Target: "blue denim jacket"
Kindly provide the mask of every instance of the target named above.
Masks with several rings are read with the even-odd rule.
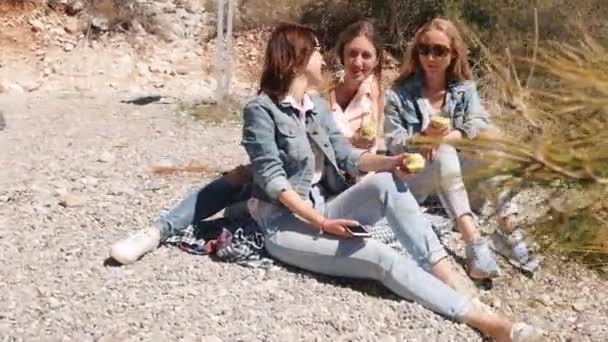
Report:
[[[324,176],[321,183],[330,194],[336,194],[345,190],[349,185],[345,172],[355,177],[359,173],[359,158],[364,151],[354,148],[342,134],[334,122],[327,101],[318,96],[311,96],[315,108],[307,113],[305,126],[299,118],[297,111],[288,105],[276,104],[264,93],[252,99],[244,108],[244,121],[242,143],[248,154],[252,165],[254,184],[252,196],[266,202],[276,203],[280,192],[287,190],[295,190],[303,200],[308,200],[315,168],[313,151],[310,143],[316,144],[325,156]]]
[[[387,149],[390,154],[395,154],[414,151],[408,146],[408,140],[428,126],[430,119],[430,115],[423,104],[423,78],[421,74],[417,74],[410,79],[386,91],[384,130]],[[447,91],[446,102],[441,115],[449,117],[453,128],[461,131],[465,137],[471,139],[476,137],[480,131],[489,127],[488,115],[481,102],[475,83],[471,81],[449,81]]]

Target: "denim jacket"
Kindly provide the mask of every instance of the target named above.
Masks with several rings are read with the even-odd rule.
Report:
[[[244,121],[242,143],[251,161],[254,181],[252,196],[262,201],[278,204],[277,198],[283,190],[294,190],[304,200],[308,200],[315,168],[313,151],[310,143],[316,144],[325,156],[324,174],[321,184],[330,195],[342,192],[350,185],[346,175],[357,176],[359,171],[359,158],[364,151],[354,148],[342,134],[334,122],[327,101],[318,96],[311,96],[315,108],[307,113],[305,126],[301,121],[296,110],[287,105],[274,103],[266,94],[260,94],[247,103],[244,109]]]
[[[408,146],[408,140],[428,126],[430,119],[430,114],[423,103],[423,78],[421,74],[417,74],[410,79],[386,91],[384,130],[387,149],[391,155],[413,150]],[[446,97],[446,102],[441,115],[449,117],[453,128],[461,131],[466,138],[472,139],[489,126],[488,115],[481,102],[475,83],[471,81],[449,81]]]

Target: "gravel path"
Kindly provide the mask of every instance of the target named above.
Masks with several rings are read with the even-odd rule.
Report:
[[[153,104],[140,107],[119,102],[128,98],[125,90],[133,85],[123,80],[70,79],[59,75],[34,92],[0,94],[0,106],[8,126],[0,134],[0,341],[297,341],[481,341],[481,337],[472,329],[451,322],[394,296],[374,282],[325,278],[280,265],[267,270],[255,270],[189,255],[174,248],[161,248],[129,267],[105,266],[110,243],[144,226],[176,202],[188,190],[209,180],[214,175],[187,177],[151,175],[152,165],[185,165],[195,159],[221,171],[246,160],[243,149],[238,147],[240,130],[237,124],[211,125],[179,114],[177,104]],[[487,303],[519,319],[534,323],[546,330],[549,341],[608,341],[608,287],[605,279],[569,261],[546,256],[542,271],[532,280],[503,263],[503,275],[490,290],[479,289],[481,298]],[[183,76],[161,90],[168,95],[180,97],[181,85],[200,81]],[[463,255],[455,233],[449,245]],[[8,64],[3,70],[24,70]]]

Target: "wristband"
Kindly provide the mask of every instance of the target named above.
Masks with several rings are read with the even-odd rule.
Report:
[[[325,217],[321,224],[318,234],[319,235],[323,235],[324,231],[324,225],[326,221]]]

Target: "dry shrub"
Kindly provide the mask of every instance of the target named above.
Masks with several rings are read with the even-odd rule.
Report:
[[[473,141],[464,141],[456,144],[463,152],[477,153],[491,165],[475,176],[482,178],[500,176],[503,180],[503,187],[519,189],[539,185],[554,191],[548,203],[551,210],[549,215],[536,224],[538,236],[547,248],[583,256],[590,265],[605,266],[608,259],[608,203],[605,199],[608,195],[608,56],[606,49],[585,31],[578,30],[579,43],[573,44],[558,42],[547,44],[538,48],[537,58],[511,57],[508,51],[498,54],[485,47],[477,35],[465,30],[472,41],[477,43],[483,53],[483,62],[487,83],[494,87],[492,100],[500,110],[498,116],[500,125],[518,122],[529,129],[510,130],[503,128],[507,135],[500,139],[480,139]],[[514,63],[527,66],[517,69]],[[520,71],[535,72],[530,75]]]

